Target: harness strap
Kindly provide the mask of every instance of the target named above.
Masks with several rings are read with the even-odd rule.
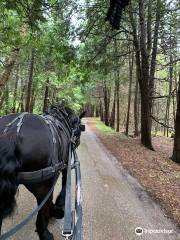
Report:
[[[50,131],[52,136],[52,141],[53,145],[52,143],[53,147],[52,145],[53,149],[53,158],[52,156],[50,164],[53,165],[57,164],[58,162],[58,156],[57,143],[55,133],[53,126],[53,125],[48,119],[43,116],[39,116],[42,117],[43,121],[45,121],[45,122],[49,128]]]
[[[57,139],[60,145],[62,142],[62,140],[59,133],[58,132],[57,128],[58,126],[56,124],[55,118],[54,120],[53,117],[46,115],[48,116],[44,116],[42,117],[46,120],[45,121],[49,123],[51,130],[52,134],[54,135],[56,134]],[[57,141],[55,143],[57,146]],[[59,155],[57,151],[57,156]],[[61,155],[63,154],[62,152]],[[55,139],[56,141],[56,138]]]
[[[22,113],[19,121],[17,125],[17,136],[19,133],[23,123],[23,119],[26,114],[27,114],[29,113],[26,112]]]
[[[63,120],[70,134],[71,134],[71,130],[69,120],[67,117],[68,117],[68,113],[67,115],[64,111],[60,110],[58,111],[61,112],[63,116],[62,120]],[[59,116],[57,114],[56,112],[57,118],[59,118]],[[59,122],[61,122],[60,120]]]
[[[71,136],[71,130],[68,125],[67,130],[64,126],[64,125],[60,120],[60,119],[58,120],[54,117],[50,116],[52,115],[46,115],[42,117],[44,117],[44,118],[49,120],[53,123],[54,123],[56,127],[61,129],[66,135],[68,138]],[[62,118],[61,121],[62,119],[66,124],[66,121],[64,121],[66,119]]]
[[[56,164],[60,159],[59,160],[58,156],[63,156],[62,148],[61,150],[61,154],[59,154],[58,149],[58,144],[60,145],[62,143],[61,134],[59,134],[58,129],[62,130],[63,132],[67,137],[69,139],[71,136],[69,131],[67,131],[62,122],[59,121],[54,117],[50,115],[45,115],[40,117],[42,117],[42,118],[49,127],[51,134],[53,138],[53,147],[54,151],[53,151],[56,158],[54,157],[52,160],[52,164]]]
[[[64,163],[62,162],[57,164],[56,164],[52,166],[41,169],[36,171],[28,172],[18,172],[18,180],[19,184],[29,184],[42,182],[51,178],[55,176],[57,172],[63,169],[64,167]]]
[[[7,133],[7,132],[12,125],[19,119],[19,121],[17,125],[17,134],[19,134],[20,129],[22,125],[23,119],[26,114],[28,114],[28,112],[24,112],[22,113],[11,121],[10,123],[6,125],[6,127],[3,132],[4,134]]]

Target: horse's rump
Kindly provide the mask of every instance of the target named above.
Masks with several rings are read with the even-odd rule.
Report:
[[[16,148],[17,157],[21,166],[19,171],[30,171],[37,170],[41,169],[50,165],[53,157],[53,146],[51,133],[50,129],[48,125],[44,120],[42,116],[40,116],[33,114],[27,113],[23,118],[22,125],[19,134],[17,134],[17,126],[18,120],[9,128],[7,134],[10,135],[17,135]],[[69,140],[62,130],[60,133],[58,128],[58,132],[61,136],[61,144],[58,141],[56,145],[59,157],[59,161],[65,161],[66,155],[66,151],[62,150],[67,148]],[[7,135],[2,133],[6,126],[15,118],[21,114],[10,114],[0,119],[0,125],[1,137],[3,138]]]

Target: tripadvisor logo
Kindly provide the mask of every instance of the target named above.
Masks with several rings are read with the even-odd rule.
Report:
[[[139,227],[137,227],[136,229],[135,227],[135,231],[136,235],[138,235],[139,236],[143,234],[143,228]]]

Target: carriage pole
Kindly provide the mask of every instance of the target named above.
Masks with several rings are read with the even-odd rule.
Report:
[[[80,160],[79,162],[78,157],[76,151],[74,151],[74,158],[76,181],[76,189],[75,206],[76,218],[75,231],[75,235],[74,239],[77,240],[82,240],[82,213],[81,196],[81,177],[80,164]]]

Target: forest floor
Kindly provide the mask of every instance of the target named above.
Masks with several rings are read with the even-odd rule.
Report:
[[[93,118],[89,118],[87,123],[90,127],[96,134],[108,150],[120,161],[124,168],[128,170],[131,175],[137,178],[140,183],[144,188],[160,205],[164,211],[165,215],[171,218],[179,227],[180,225],[180,166],[175,163],[168,158],[172,155],[173,139],[162,137],[153,137],[153,144],[155,151],[149,150],[142,146],[139,138],[133,138],[127,137],[123,134],[119,133],[115,133],[114,131],[102,126],[99,120]]]

